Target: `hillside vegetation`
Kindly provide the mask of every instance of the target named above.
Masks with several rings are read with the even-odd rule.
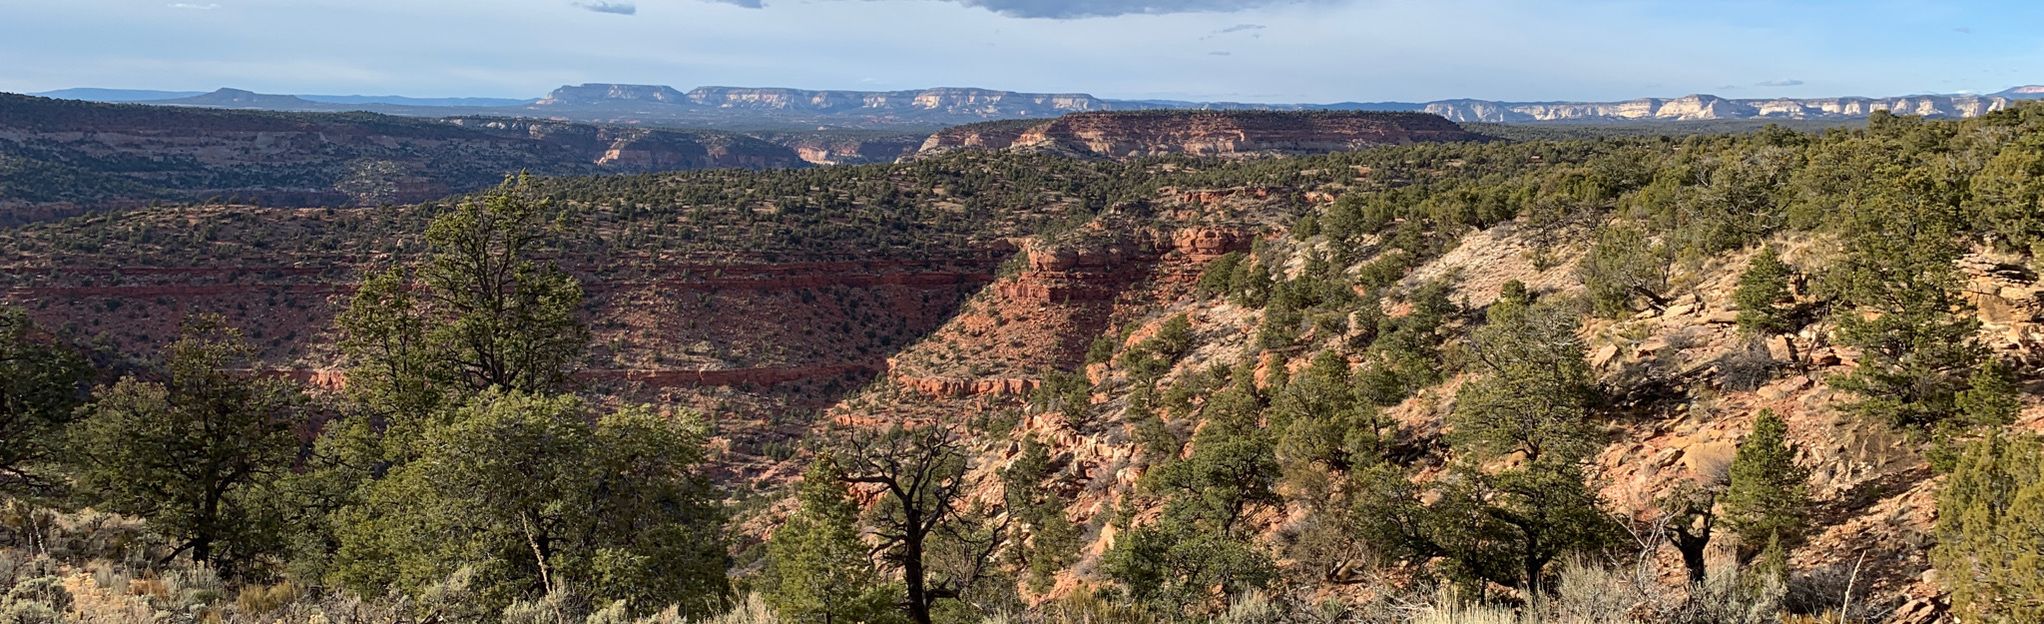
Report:
[[[20,621],[477,622],[2033,622],[2044,616],[2038,457],[2044,332],[2044,107],[2024,106],[1958,122],[1875,114],[1865,128],[1407,145],[1322,155],[1237,161],[1150,157],[1117,162],[973,151],[889,166],[518,180],[460,201],[380,210],[280,210],[218,205],[137,209],[17,228],[3,234],[12,310],[0,318],[7,511],[0,523],[0,616]],[[664,357],[687,341],[744,344],[723,366],[776,361],[778,347],[864,333],[885,358],[850,384],[752,383],[648,393],[587,382],[595,367]],[[911,296],[791,332],[820,300],[909,281],[717,282],[732,272],[939,257],[984,273],[948,283],[956,299]],[[187,279],[256,280],[281,300],[215,299],[150,288]],[[624,278],[685,261],[709,276],[638,290],[628,305],[608,299]],[[634,319],[632,308],[711,297],[684,325]],[[302,269],[188,279],[162,268]],[[137,307],[177,330],[93,338],[145,322]],[[336,373],[305,383],[266,370],[310,367]],[[910,329],[898,316],[944,309]]]

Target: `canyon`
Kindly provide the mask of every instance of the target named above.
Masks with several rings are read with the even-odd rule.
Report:
[[[1769,337],[1740,330],[1736,290],[1761,246],[1820,281],[1849,249],[1823,201],[1806,229],[1770,225],[1736,245],[1680,257],[1671,246],[1744,224],[1690,220],[1731,203],[1720,180],[1774,180],[1747,168],[1784,161],[1816,172],[1765,188],[1806,191],[1867,169],[1855,159],[1929,136],[1981,152],[1966,163],[2028,157],[2016,136],[2040,128],[2034,105],[1962,122],[1888,123],[1820,135],[1753,135],[1680,142],[1657,137],[1558,142],[1490,140],[1441,115],[1405,112],[1099,111],[953,127],[927,136],[904,162],[856,167],[774,167],[702,138],[690,152],[655,131],[500,118],[453,117],[373,134],[338,126],[274,126],[303,117],[215,115],[227,147],[125,127],[134,107],[89,108],[95,129],[34,118],[17,126],[36,142],[107,156],[130,144],[225,168],[366,144],[424,150],[445,135],[555,144],[589,167],[686,168],[722,157],[730,168],[532,180],[554,239],[543,255],[582,283],[591,344],[573,376],[576,390],[606,403],[639,402],[703,413],[713,422],[708,472],[732,494],[741,575],[789,508],[778,496],[801,475],[813,443],[851,427],[905,423],[959,426],[968,502],[999,510],[1008,493],[1002,472],[1038,444],[1051,459],[1044,485],[1077,531],[1074,560],[1021,599],[1052,601],[1105,585],[1113,551],[1163,512],[1157,474],[1199,453],[1228,379],[1272,417],[1320,353],[1360,376],[1421,360],[1436,373],[1391,397],[1353,406],[1388,422],[1384,455],[1414,484],[1438,481],[1454,469],[1462,390],[1487,375],[1472,344],[1511,285],[1575,314],[1563,340],[1579,348],[1597,402],[1581,408],[1597,447],[1582,463],[1602,510],[1639,528],[1664,520],[1661,498],[1725,464],[1763,410],[1781,415],[1820,510],[1808,542],[1785,555],[1803,578],[1850,578],[1900,622],[1935,622],[1949,603],[1931,566],[1940,485],[1928,441],[1851,411],[1853,396],[1831,384],[1869,360],[1821,320]],[[218,313],[248,332],[269,372],[301,381],[316,395],[346,384],[332,326],[365,272],[422,259],[425,228],[445,202],[307,207],[226,201],[131,205],[0,229],[0,299],[92,349],[112,370],[134,370],[193,313]],[[1271,497],[1240,517],[1240,537],[1317,599],[1366,599],[1385,572],[1349,559],[1314,569],[1307,532],[1328,522],[1323,502],[1356,466],[1294,458],[1294,447],[1273,444]],[[1970,243],[1953,251],[1952,279],[1984,352],[2021,370],[2032,389],[2044,356],[2044,289],[2027,252]],[[1658,210],[1680,217],[1632,247],[1653,247],[1665,297],[1592,315],[1586,263],[1614,223]],[[867,146],[791,131],[811,161],[864,159]],[[2031,388],[2017,397],[2009,431],[2044,431],[2044,406]],[[1677,555],[1654,541],[1639,562],[1671,587],[1680,585]],[[1445,310],[1424,328],[1439,344],[1400,333],[1431,291]],[[1697,116],[1728,104],[1696,101],[1624,114]],[[731,106],[795,106],[785,93],[729,94]],[[692,98],[679,90],[608,90],[572,97]],[[1381,563],[1395,575],[1430,573],[1425,560]],[[1768,216],[1811,207],[1783,203],[1738,205]],[[1837,305],[1798,280],[1789,297]],[[867,137],[876,152],[910,148],[897,138]]]

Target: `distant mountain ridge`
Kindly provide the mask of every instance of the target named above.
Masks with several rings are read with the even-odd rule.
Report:
[[[302,106],[316,106],[320,104],[349,105],[374,105],[440,107],[498,107],[521,106],[533,103],[534,99],[493,98],[489,97],[457,97],[435,98],[388,95],[330,95],[295,94],[288,96],[303,100]],[[27,94],[39,97],[106,103],[137,103],[181,105],[175,101],[225,92],[248,93],[237,89],[223,89],[212,92],[90,88],[71,88]]]
[[[1966,118],[2002,109],[2019,100],[2044,99],[2044,86],[2020,86],[1990,94],[1939,94],[1884,97],[1778,98],[1728,98],[1705,94],[1608,102],[1519,102],[1458,98],[1428,102],[1344,102],[1328,104],[1283,104],[1105,99],[1082,93],[1030,93],[966,87],[873,91],[707,86],[684,91],[671,86],[591,83],[564,86],[539,99],[273,95],[228,88],[201,95],[83,88],[50,93],[57,96],[151,104],[309,112],[365,111],[414,116],[481,115],[543,118],[564,121],[735,129],[781,129],[855,128],[932,131],[940,127],[1007,119],[1044,119],[1075,113],[1165,109],[1180,110],[1354,111],[1431,113],[1459,122],[1521,123],[1538,122],[1610,123],[1725,120],[1854,120],[1878,110],[1929,117]]]

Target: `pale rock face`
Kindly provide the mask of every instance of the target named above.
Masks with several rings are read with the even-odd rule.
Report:
[[[882,114],[893,112],[941,112],[990,116],[1002,115],[1041,116],[1106,109],[1106,103],[1090,96],[1075,94],[1027,94],[983,89],[951,88],[888,92],[820,91],[771,88],[702,87],[687,93],[687,101],[699,105],[721,108],[740,108],[813,112],[861,111]]]
[[[1710,95],[1694,95],[1670,99],[1647,98],[1620,102],[1592,103],[1551,102],[1535,103],[1510,103],[1475,100],[1448,100],[1426,104],[1422,110],[1459,122],[1494,122],[1610,120],[1649,120],[1682,121],[1751,119],[1807,119],[1864,117],[1879,109],[1899,114],[1933,117],[1973,117],[2008,108],[2012,96],[2044,96],[2044,87],[2020,87],[1996,96],[1935,95],[1886,98],[1728,99]]]

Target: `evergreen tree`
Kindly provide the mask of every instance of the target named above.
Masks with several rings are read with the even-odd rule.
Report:
[[[587,330],[574,318],[583,298],[576,280],[540,257],[551,245],[552,228],[543,220],[546,207],[521,176],[441,214],[428,226],[426,259],[416,267],[393,267],[370,274],[335,323],[349,379],[339,419],[326,423],[305,469],[289,483],[308,511],[313,530],[302,536],[297,564],[313,575],[325,574],[344,537],[363,533],[344,529],[336,514],[349,507],[359,517],[378,488],[392,488],[378,482],[424,454],[424,438],[483,392],[495,388],[528,394],[550,392],[562,384],[587,345]]]
[[[1475,333],[1468,351],[1483,376],[1464,385],[1456,396],[1456,408],[1449,418],[1454,427],[1452,438],[1456,446],[1485,456],[1519,453],[1535,463],[1552,454],[1566,463],[1579,460],[1594,450],[1596,433],[1587,418],[1595,393],[1575,319],[1565,310],[1549,306],[1533,306],[1517,298],[1501,298],[1488,312],[1489,324]]]
[[[1999,427],[2014,423],[2022,408],[2022,392],[2013,368],[2001,359],[1989,359],[1975,370],[1968,381],[1968,388],[1958,394],[1955,401],[1961,417],[1961,421],[1970,426],[1981,427]]]
[[[768,601],[785,621],[800,623],[847,624],[888,622],[899,618],[891,600],[892,590],[882,583],[860,538],[858,523],[859,510],[843,483],[844,475],[829,455],[813,460],[796,492],[800,507],[774,533],[768,543],[767,568],[763,576],[763,589]]]
[[[1945,484],[1938,503],[1937,544],[1931,554],[1942,584],[1951,591],[1953,612],[1963,622],[2014,623],[2044,621],[2044,541],[2044,445],[2033,439],[2014,439],[1995,434],[1969,447]]]
[[[1383,454],[1389,425],[1374,406],[1363,402],[1357,397],[1348,362],[1334,351],[1325,351],[1315,356],[1305,371],[1277,393],[1270,410],[1270,427],[1279,431],[1278,452],[1280,461],[1292,466],[1316,464],[1333,469],[1345,470],[1356,464],[1378,461]]]
[[[1937,423],[1932,430],[1933,445],[1926,455],[1933,468],[1944,472],[1954,468],[1959,458],[1959,452],[1967,442],[1978,438],[1981,430],[1992,432],[2015,422],[2022,409],[2022,392],[2013,368],[1999,359],[1989,359],[1973,372],[1965,389],[1955,396],[1956,417]]]
[[[587,332],[574,317],[584,298],[577,281],[553,264],[537,259],[547,248],[552,228],[544,221],[548,205],[536,197],[522,176],[436,217],[427,230],[428,258],[417,270],[416,292],[398,272],[374,276],[339,322],[353,371],[367,374],[373,389],[394,391],[387,399],[411,400],[404,395],[416,392],[446,376],[470,391],[494,387],[531,392],[557,389],[587,344]]]
[[[1257,424],[1254,392],[1246,369],[1235,372],[1236,384],[1219,394],[1238,397],[1210,402],[1207,422],[1194,437],[1190,456],[1157,468],[1145,476],[1144,495],[1162,500],[1162,511],[1154,523],[1130,528],[1104,561],[1105,573],[1124,587],[1133,598],[1170,611],[1213,613],[1242,592],[1264,587],[1276,577],[1276,566],[1267,554],[1251,543],[1242,521],[1250,510],[1281,502],[1274,489],[1279,472],[1270,433]]]
[[[53,486],[55,481],[41,470],[61,456],[63,429],[73,420],[76,407],[81,403],[93,369],[79,353],[38,330],[25,314],[16,308],[0,306],[0,494],[26,494]]]
[[[1050,589],[1054,575],[1075,561],[1080,545],[1079,528],[1066,517],[1067,498],[1045,485],[1051,475],[1051,458],[1046,447],[1032,437],[1022,442],[1021,452],[1009,466],[1000,472],[1009,516],[1028,534],[1026,540],[1018,538],[1009,540],[1028,571],[1031,584],[1039,591]]]
[[[1811,503],[1808,491],[1808,471],[1794,463],[1795,450],[1788,440],[1786,423],[1771,410],[1762,410],[1756,418],[1751,432],[1740,444],[1730,468],[1730,483],[1722,500],[1724,524],[1741,538],[1742,555],[1749,558],[1770,541],[1778,541],[1786,548],[1795,548],[1807,536]]]
[[[1859,396],[1852,409],[1866,416],[1904,427],[1929,427],[1956,413],[1955,396],[1964,385],[1964,375],[1986,355],[1977,338],[1979,322],[1958,292],[1955,264],[1962,252],[1956,194],[1952,181],[1928,170],[1908,169],[1870,185],[1865,203],[1851,211],[1844,226],[1846,253],[1834,269],[1830,285],[1857,309],[1839,317],[1837,340],[1860,350],[1860,361],[1853,373],[1832,380],[1834,386]]]
[[[1734,304],[1738,307],[1737,322],[1740,328],[1749,335],[1762,336],[1782,335],[1788,342],[1791,360],[1799,361],[1791,332],[1796,330],[1796,299],[1790,288],[1790,282],[1795,275],[1794,270],[1782,261],[1771,246],[1764,246],[1751,260],[1746,271],[1741,274],[1733,295]]]
[[[1449,558],[1449,572],[1463,582],[1490,582],[1520,590],[1527,599],[1541,600],[1549,587],[1548,565],[1570,554],[1598,555],[1616,543],[1621,530],[1610,514],[1604,511],[1598,494],[1591,488],[1581,462],[1565,462],[1552,455],[1546,459],[1488,472],[1465,460],[1454,468],[1454,476],[1434,488],[1437,501],[1429,511],[1435,518],[1429,522],[1431,549]]]
[[[1668,286],[1671,258],[1666,247],[1651,240],[1647,232],[1637,225],[1621,222],[1598,229],[1591,247],[1576,271],[1588,291],[1592,304],[1600,314],[1616,317],[1631,313],[1635,302],[1643,300],[1656,309],[1667,304],[1664,292]]]
[[[641,613],[676,604],[689,611],[706,608],[726,593],[721,510],[698,467],[704,458],[702,422],[693,417],[656,414],[648,408],[628,407],[596,418],[580,399],[493,390],[477,395],[423,434],[415,457],[369,485],[362,504],[342,509],[335,577],[362,592],[418,591],[465,567],[478,570],[483,601],[494,606],[561,593],[606,603],[623,600],[633,612]]]
[[[143,518],[153,530],[174,539],[178,550],[233,575],[252,571],[258,560],[281,550],[285,531],[275,483],[291,469],[299,446],[294,430],[304,419],[295,389],[281,378],[249,378],[253,353],[239,332],[217,316],[201,316],[188,321],[179,339],[166,347],[163,381],[148,381],[130,376],[95,392],[72,433],[76,484],[86,499],[102,509]]]
[[[2004,146],[1970,181],[1971,193],[1968,206],[1971,219],[1994,236],[1998,246],[2044,257],[2044,141],[2034,134],[2026,134]]]
[[[1466,383],[1457,397],[1450,440],[1458,458],[1450,476],[1433,484],[1430,504],[1416,501],[1417,491],[1384,474],[1372,478],[1374,494],[1364,497],[1380,508],[1364,511],[1367,532],[1389,542],[1385,551],[1400,557],[1447,557],[1451,574],[1464,582],[1492,582],[1521,590],[1535,600],[1546,592],[1548,565],[1568,553],[1600,551],[1614,542],[1618,527],[1588,483],[1583,465],[1598,443],[1588,416],[1594,394],[1574,318],[1560,307],[1533,304],[1522,285],[1509,285],[1488,311],[1489,323],[1475,336],[1469,349],[1483,376]],[[1510,456],[1520,459],[1500,467],[1495,460]]]

